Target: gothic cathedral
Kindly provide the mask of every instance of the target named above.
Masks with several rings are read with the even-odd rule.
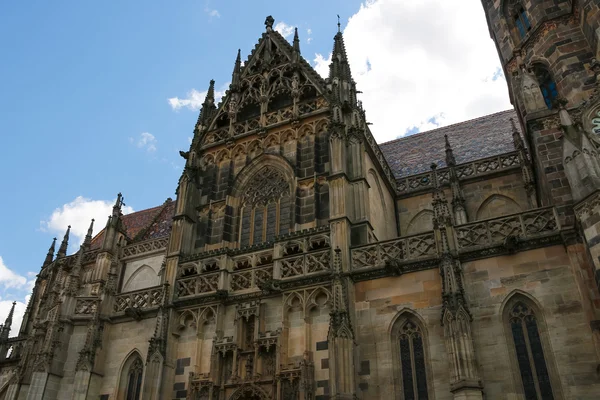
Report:
[[[377,145],[358,97],[340,30],[335,34],[329,76],[323,80],[302,57],[297,31],[291,44],[273,29],[274,18],[266,18],[266,29],[243,65],[238,51],[228,92],[216,105],[212,80],[188,151],[179,153],[187,161],[177,186],[176,198],[156,207],[123,216],[120,193],[106,225],[95,235],[92,223],[80,250],[68,256],[69,229],[60,244],[53,242],[42,265],[22,323],[11,335],[12,311],[0,331],[0,400],[158,400],[162,399],[255,400],[394,399],[398,400],[557,399],[599,399],[600,391],[600,61],[600,4],[599,0],[482,0],[492,39],[498,50],[514,109]]]

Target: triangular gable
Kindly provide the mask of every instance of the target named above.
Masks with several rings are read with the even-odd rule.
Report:
[[[238,112],[250,103],[255,102],[262,96],[266,95],[271,98],[280,93],[293,90],[293,84],[297,85],[300,92],[310,86],[317,92],[317,96],[323,96],[327,101],[327,83],[302,56],[299,56],[296,63],[294,63],[294,48],[282,35],[274,30],[262,34],[258,41],[249,55],[241,70],[240,79],[240,84],[237,108]],[[218,125],[216,121],[229,112],[229,105],[232,94],[229,89],[218,105],[217,110],[209,126],[209,130],[215,129]],[[300,76],[299,82],[290,82],[292,70],[297,70]],[[266,83],[263,71],[268,70]],[[282,79],[279,75],[285,75]]]

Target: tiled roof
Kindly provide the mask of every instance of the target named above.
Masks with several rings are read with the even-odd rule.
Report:
[[[433,130],[412,135],[388,142],[378,144],[384,155],[396,178],[412,175],[428,171],[433,161],[440,167],[445,167],[445,144],[444,135],[447,134],[457,163],[464,163],[513,151],[511,118],[518,120],[515,110],[508,110]],[[516,127],[520,130],[518,122]]]
[[[169,235],[171,230],[172,224],[172,219],[174,215],[175,209],[175,202],[168,200],[165,204],[159,215],[157,217],[148,228],[141,238],[141,240],[145,240],[154,239],[167,236]]]
[[[163,205],[124,215],[121,218],[126,230],[129,240],[137,239],[136,241],[156,238],[166,236],[170,233],[171,223],[171,219],[174,213],[174,202],[169,198]],[[96,249],[100,247],[104,239],[105,230],[103,228],[92,240],[91,249]],[[135,237],[141,234],[141,239]]]

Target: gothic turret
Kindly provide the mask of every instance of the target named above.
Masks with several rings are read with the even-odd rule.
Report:
[[[59,249],[57,254],[57,258],[64,257],[66,256],[67,252],[69,237],[71,226],[72,225],[69,225]]]
[[[44,262],[42,268],[52,263],[55,251],[55,246],[57,238],[55,237],[52,242],[51,246],[50,246]]]
[[[235,91],[239,90],[239,86],[241,73],[241,51],[242,50],[238,49],[233,72],[232,75],[232,79],[230,89],[231,91]]]

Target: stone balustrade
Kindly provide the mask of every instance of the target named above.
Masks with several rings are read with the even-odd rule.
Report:
[[[502,245],[506,247],[516,246],[518,242],[528,241],[558,234],[560,230],[560,225],[556,210],[552,207],[544,207],[516,214],[508,215],[470,223],[455,227],[456,233],[457,246],[460,252],[471,251]]]
[[[157,286],[119,294],[115,296],[114,308],[113,312],[123,312],[128,309],[142,310],[160,306],[163,302],[164,290],[164,286]]]
[[[454,169],[459,180],[467,179],[490,173],[510,169],[521,165],[516,151],[457,165]],[[414,175],[401,178],[397,180],[397,190],[400,195],[421,191],[425,191],[433,189],[433,182],[432,171]],[[450,181],[450,168],[441,168],[437,170],[437,177],[440,185],[447,185]]]
[[[352,256],[352,269],[355,270],[372,267],[381,267],[391,260],[417,261],[429,258],[434,258],[438,257],[434,231],[424,233],[356,247],[351,250]]]

